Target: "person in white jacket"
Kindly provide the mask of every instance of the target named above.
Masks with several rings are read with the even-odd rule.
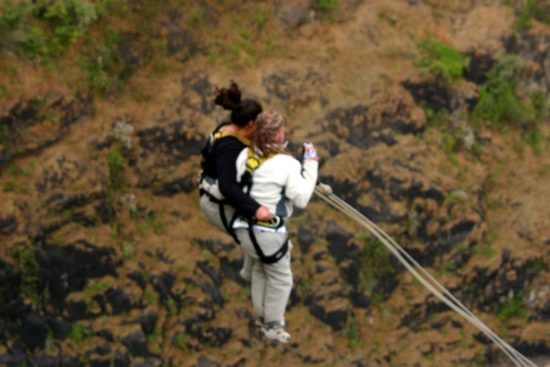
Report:
[[[266,337],[284,343],[288,342],[290,335],[286,329],[284,314],[293,284],[290,262],[292,246],[289,239],[285,223],[292,214],[294,206],[304,208],[308,203],[314,191],[318,173],[318,155],[312,143],[305,144],[302,164],[286,151],[284,118],[281,114],[265,110],[257,117],[254,148],[246,148],[239,155],[236,162],[238,179],[252,198],[261,205],[267,207],[274,215],[274,219],[269,222],[252,221],[240,218],[234,222],[235,233],[245,251],[252,260],[251,295],[254,309],[262,325],[261,330]]]

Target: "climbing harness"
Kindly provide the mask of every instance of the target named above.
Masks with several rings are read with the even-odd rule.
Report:
[[[329,185],[319,183],[315,189],[315,193],[323,200],[336,209],[364,227],[383,243],[382,244],[393,254],[420,283],[450,308],[456,312],[477,328],[498,346],[514,364],[515,366],[526,367],[537,367],[533,362],[507,343],[480,320],[422,267],[394,240],[380,228],[357,210],[333,193]]]
[[[212,156],[215,142],[224,137],[233,137],[239,140],[245,146],[250,147],[252,143],[249,139],[239,135],[218,130],[225,125],[221,124],[210,135],[208,140],[201,152],[202,157],[201,164],[202,171],[199,185],[202,185],[204,180],[211,181],[216,181],[207,174],[213,171],[212,163]],[[230,234],[236,243],[240,243],[233,229],[233,223],[237,217],[236,212],[231,219],[227,218],[225,207],[229,203],[224,199],[220,199],[200,186],[199,191],[199,196],[207,195],[210,201],[218,205],[220,217],[222,223],[227,233]]]
[[[275,263],[285,256],[288,250],[289,242],[289,238],[287,237],[282,246],[272,255],[266,256],[262,250],[258,242],[254,231],[254,227],[257,226],[276,230],[284,226],[284,219],[278,216],[274,216],[270,221],[261,221],[250,219],[243,219],[248,222],[248,233],[253,246],[261,261],[266,264],[271,264]],[[258,154],[250,147],[247,152],[247,159],[245,167],[245,171],[241,177],[241,184],[249,195],[252,188],[254,171],[258,169],[262,163],[269,159],[272,155],[263,156]]]

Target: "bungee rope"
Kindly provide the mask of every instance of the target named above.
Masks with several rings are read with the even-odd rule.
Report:
[[[394,240],[378,226],[367,218],[356,209],[333,193],[330,186],[320,182],[315,189],[315,193],[323,200],[333,207],[358,223],[374,235],[405,267],[419,282],[440,300],[478,329],[499,347],[514,364],[515,366],[526,367],[537,367],[534,363],[502,339],[478,318],[420,265]]]

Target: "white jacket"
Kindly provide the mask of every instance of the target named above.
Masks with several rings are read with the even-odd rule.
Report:
[[[290,217],[293,212],[293,207],[305,208],[309,201],[315,188],[318,174],[318,161],[314,160],[305,160],[302,166],[298,160],[287,154],[277,154],[267,159],[253,172],[252,185],[250,196],[263,206],[265,206],[274,214],[281,217]],[[246,162],[248,157],[248,148],[245,148],[238,157],[236,162],[237,174],[237,180],[240,182],[242,176],[245,171]],[[235,227],[241,227],[237,222]]]

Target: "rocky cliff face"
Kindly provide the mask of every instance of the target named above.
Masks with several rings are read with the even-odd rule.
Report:
[[[380,1],[313,1],[243,3],[144,1],[116,2],[87,29],[88,35],[53,59],[31,60],[0,42],[0,315],[0,364],[11,366],[251,366],[263,365],[377,366],[507,366],[502,353],[476,330],[423,289],[381,245],[341,215],[315,199],[292,220],[294,286],[287,315],[292,342],[286,346],[266,344],[257,332],[247,284],[238,276],[242,254],[230,237],[214,229],[199,210],[196,183],[201,150],[207,134],[225,115],[211,104],[213,89],[235,79],[248,95],[287,115],[293,150],[306,140],[316,143],[322,156],[320,176],[339,195],[379,225],[494,330],[527,356],[544,366],[550,354],[549,217],[550,169],[548,109],[550,84],[550,32],[543,17],[498,2]],[[95,78],[78,78],[78,60],[97,48],[104,51],[91,57]],[[533,18],[528,29],[514,25],[527,14]],[[421,40],[434,40],[435,48],[422,48]],[[458,58],[458,76],[452,70]]]

